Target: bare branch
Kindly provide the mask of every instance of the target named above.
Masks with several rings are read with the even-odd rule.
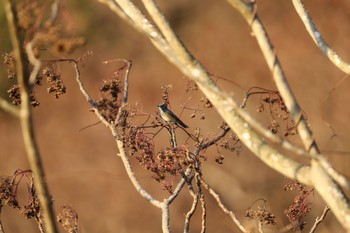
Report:
[[[2,200],[0,200],[0,233],[5,233],[1,219],[2,208],[3,206]]]
[[[169,45],[174,51],[177,58],[181,63],[181,60],[185,64],[191,62],[191,57],[189,52],[186,48],[182,43],[178,37],[174,32],[162,13],[161,12],[156,3],[154,0],[142,0],[142,1],[148,12],[151,16],[160,30],[163,35],[164,35],[165,39]]]
[[[143,197],[153,205],[161,209],[163,204],[159,201],[153,198],[141,185],[137,179],[133,170],[126,152],[124,142],[119,139],[117,130],[116,125],[106,121],[106,120],[99,112],[96,105],[95,101],[90,97],[88,93],[84,87],[83,83],[80,78],[80,72],[78,67],[78,63],[75,61],[71,61],[74,62],[74,67],[76,74],[76,80],[79,86],[80,90],[93,108],[96,115],[101,121],[104,125],[108,127],[114,137],[116,142],[119,149],[119,155],[122,160],[127,173],[131,181],[135,188],[140,194]],[[125,102],[121,108],[123,108],[126,103]],[[127,92],[123,95],[127,95]]]
[[[251,3],[245,3],[241,0],[228,0],[228,2],[240,12],[251,26],[259,45],[271,71],[277,87],[287,107],[293,118],[294,122],[298,122],[298,131],[305,148],[312,154],[319,156],[320,153],[311,131],[292,92],[286,79],[281,66],[269,39],[267,33],[257,15],[255,10],[251,7]],[[322,157],[321,163],[317,160],[311,160],[311,170],[310,181],[315,188],[327,203],[333,210],[338,219],[344,227],[350,231],[350,209],[349,200],[335,181],[336,178],[342,181],[342,185],[348,186],[349,184],[346,179],[333,169],[330,169],[331,166],[323,163],[325,161]],[[337,195],[337,199],[333,197]],[[238,1],[242,3],[237,4]]]
[[[264,27],[256,13],[255,9],[250,5],[256,3],[245,3],[241,0],[228,0],[229,3],[239,11],[250,25],[256,38],[261,50],[270,69],[273,75],[274,80],[277,87],[294,121],[294,122],[298,122],[298,131],[304,145],[306,149],[312,153],[319,154],[319,150],[315,141],[314,140],[312,132],[309,127],[301,111],[301,109],[295,97],[294,96],[286,78],[283,70],[272,44]]]
[[[29,80],[29,85],[33,85],[35,82],[38,74],[41,67],[41,61],[35,57],[34,53],[33,52],[33,40],[26,45],[26,53],[30,62],[34,67],[30,75]],[[35,41],[35,38],[34,39]]]
[[[202,226],[201,233],[205,233],[206,231],[206,215],[207,211],[205,202],[204,195],[202,194],[200,194],[200,199],[202,211],[202,224],[201,224]]]
[[[159,201],[153,198],[141,185],[137,179],[134,172],[132,168],[129,160],[125,150],[125,146],[123,142],[121,140],[117,140],[117,144],[119,149],[119,156],[120,156],[122,160],[127,173],[131,181],[135,188],[140,194],[143,197],[149,202],[156,207],[161,208],[162,208],[163,205],[164,204]],[[116,135],[116,131],[112,134]]]
[[[190,228],[190,224],[191,218],[193,215],[197,207],[199,198],[199,195],[192,192],[190,192],[190,193],[193,198],[192,204],[190,210],[186,213],[185,217],[184,232],[184,233],[188,233]]]
[[[170,219],[169,208],[169,204],[165,201],[164,201],[161,206],[162,216],[162,232],[165,233],[170,233]]]
[[[97,0],[106,5],[113,11],[116,13],[123,19],[130,24],[137,30],[146,34],[157,49],[170,56],[165,56],[174,64],[181,65],[177,57],[172,50],[167,42],[159,31],[141,12],[131,1],[127,0]]]
[[[232,220],[237,226],[240,230],[240,231],[244,233],[248,233],[248,232],[240,222],[237,218],[235,214],[226,207],[221,200],[221,199],[218,193],[217,193],[204,181],[203,177],[199,177],[200,181],[205,189],[212,195],[217,202],[219,206],[225,214],[229,215]]]
[[[170,205],[175,199],[179,194],[183,187],[185,187],[184,186],[186,182],[190,190],[193,190],[193,188],[190,183],[191,177],[189,177],[192,172],[192,168],[186,168],[188,169],[184,172],[182,174],[183,177],[176,187],[173,192],[165,201]]]
[[[297,12],[304,25],[310,36],[313,40],[317,46],[332,63],[346,74],[350,74],[350,64],[346,62],[331,48],[328,45],[323,38],[321,34],[317,29],[307,11],[304,7],[303,2],[302,0],[294,0],[292,1]]]
[[[14,54],[16,65],[16,72],[21,94],[20,119],[25,146],[30,165],[35,175],[34,177],[34,181],[36,185],[40,202],[43,209],[43,213],[45,229],[48,233],[54,233],[58,232],[53,209],[51,203],[48,188],[45,179],[44,170],[43,166],[34,134],[29,90],[29,86],[28,79],[30,74],[25,63],[25,51],[19,38],[17,17],[15,7],[10,0],[5,0],[5,9],[12,43],[14,48]]]
[[[18,108],[12,105],[5,100],[6,99],[0,98],[0,108],[4,110],[6,112],[16,117],[19,117],[20,112]]]
[[[321,216],[316,218],[316,220],[313,226],[310,231],[310,233],[314,233],[316,230],[318,226],[325,218],[327,214],[330,209],[328,206],[325,206],[325,207]]]
[[[231,129],[227,126],[225,127],[224,127],[222,132],[219,135],[208,142],[204,144],[200,145],[199,150],[203,150],[213,145],[223,138],[230,130]]]

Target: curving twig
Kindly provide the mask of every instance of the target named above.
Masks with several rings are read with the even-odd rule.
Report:
[[[321,34],[317,29],[310,16],[304,6],[302,0],[292,0],[292,1],[297,12],[304,25],[310,36],[313,40],[317,46],[322,52],[332,63],[346,74],[350,74],[350,64],[344,61],[333,49],[329,47],[325,40],[323,38]]]
[[[209,184],[204,181],[203,177],[200,176],[199,179],[204,188],[210,193],[217,202],[219,206],[225,214],[227,214],[237,226],[241,232],[246,233],[248,233],[248,231],[240,222],[237,218],[235,214],[224,205],[218,193],[215,192],[209,185]]]
[[[6,112],[16,117],[19,117],[20,113],[20,110],[16,107],[12,105],[4,99],[2,98],[0,98],[0,108]]]
[[[80,90],[91,105],[94,110],[94,112],[104,125],[109,128],[111,132],[115,139],[119,149],[119,155],[122,160],[127,173],[131,181],[135,188],[140,194],[142,196],[153,205],[159,208],[162,206],[161,202],[152,197],[146,190],[145,191],[137,179],[133,170],[126,152],[124,142],[119,138],[117,130],[116,125],[109,122],[100,114],[97,108],[95,101],[90,97],[83,84],[80,78],[80,72],[78,67],[78,63],[74,60],[68,60],[69,61],[73,62],[76,75],[76,80],[79,86]],[[125,95],[127,95],[127,89],[124,90],[126,91]],[[124,107],[124,102],[123,105]]]
[[[325,218],[330,209],[328,206],[325,206],[325,207],[321,216],[316,218],[316,220],[310,231],[310,233],[314,233],[316,230],[318,226]]]
[[[199,199],[199,194],[197,193],[196,195],[195,193],[190,191],[190,193],[193,199],[192,204],[190,210],[186,213],[185,217],[184,232],[184,233],[188,233],[190,228],[190,222],[193,215],[197,207]]]

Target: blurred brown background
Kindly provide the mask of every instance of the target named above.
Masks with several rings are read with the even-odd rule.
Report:
[[[89,107],[75,83],[73,69],[68,65],[61,65],[62,77],[67,87],[67,94],[57,100],[46,94],[46,87],[38,88],[37,92],[41,105],[34,110],[34,120],[40,151],[42,155],[50,191],[55,201],[56,210],[64,204],[73,207],[78,212],[81,232],[161,232],[160,211],[142,199],[132,186],[117,155],[118,150],[108,130],[101,124],[79,132],[80,129],[97,121],[96,117],[88,111]],[[349,176],[350,128],[348,121],[350,114],[349,80],[345,80],[328,99],[324,101],[330,91],[344,75],[322,55],[306,32],[290,1],[258,1],[258,14],[269,34],[294,93],[308,118],[318,144],[338,170]],[[62,1],[69,30],[86,37],[88,44],[71,57],[79,57],[88,50],[92,50],[95,55],[87,60],[81,76],[92,96],[98,97],[98,89],[108,76],[101,61],[118,58],[131,59],[133,63],[130,79],[130,104],[138,103],[143,112],[155,115],[156,107],[161,101],[161,86],[172,84],[174,90],[171,94],[172,107],[175,112],[180,112],[180,106],[192,96],[189,105],[195,105],[202,95],[184,92],[187,79],[165,59],[152,45],[146,37],[135,31],[104,6],[94,1]],[[244,91],[253,86],[275,89],[271,75],[249,27],[240,15],[224,1],[186,1],[163,1],[158,2],[174,28],[189,49],[211,73],[237,83],[240,87],[221,80],[219,84],[233,95],[238,102],[242,101]],[[280,227],[288,222],[282,211],[291,204],[296,193],[283,191],[283,187],[287,180],[266,166],[252,155],[246,147],[239,156],[223,151],[225,155],[224,165],[215,164],[216,150],[208,151],[208,161],[203,163],[203,173],[208,182],[219,192],[227,206],[243,220],[246,209],[258,198],[267,199],[269,207]],[[320,32],[331,47],[350,63],[350,3],[346,0],[322,0],[304,2]],[[11,175],[17,169],[29,169],[24,147],[19,122],[0,110],[0,175]],[[210,196],[205,192],[208,212],[207,232],[238,232],[236,226],[221,211]],[[35,221],[23,219],[17,211],[4,207],[0,216],[6,232],[38,232]],[[173,232],[183,232],[183,215],[190,209],[191,199],[185,189],[171,207],[171,224]],[[185,110],[181,117],[193,132],[196,127],[201,127],[204,135],[214,135],[221,120],[214,111],[208,113],[206,120],[190,119],[191,112]],[[159,198],[164,198],[168,192],[161,191],[158,183],[132,159],[138,177],[147,190]],[[325,205],[316,193],[311,198],[313,208],[307,220],[306,233]],[[331,212],[316,232],[343,232]],[[3,8],[1,3],[1,44],[1,53],[9,51],[10,47]],[[247,109],[265,124],[269,121],[268,113],[256,114],[259,97],[249,100]],[[5,67],[2,63],[0,84],[1,96],[5,98],[8,85]],[[191,232],[200,232],[200,211],[198,210],[192,221]],[[332,124],[338,136],[332,137],[332,131],[325,125],[324,120]],[[296,136],[293,141],[300,145]]]

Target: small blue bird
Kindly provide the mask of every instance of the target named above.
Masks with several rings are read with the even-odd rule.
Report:
[[[157,106],[159,107],[160,114],[163,120],[169,123],[173,123],[184,128],[188,128],[188,126],[181,121],[171,110],[169,110],[166,104],[161,104]]]

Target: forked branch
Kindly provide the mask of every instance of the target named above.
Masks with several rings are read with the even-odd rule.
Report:
[[[323,211],[322,215],[319,217],[317,217],[315,222],[310,231],[310,233],[314,233],[316,230],[318,226],[325,218],[330,209],[328,206],[326,206]]]

